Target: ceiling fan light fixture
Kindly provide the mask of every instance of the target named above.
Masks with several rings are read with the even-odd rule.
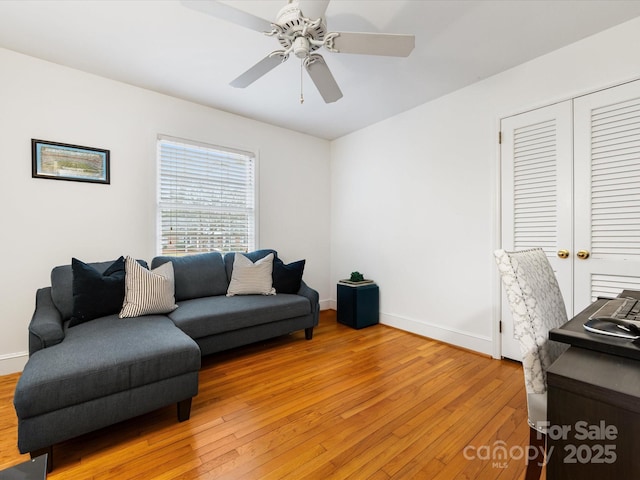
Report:
[[[304,17],[299,7],[297,2],[291,2],[281,9],[272,25],[274,29],[270,32],[264,32],[269,36],[275,36],[287,52],[293,51],[298,58],[303,58],[311,52],[316,50],[324,44],[324,37],[326,33],[326,25],[323,18],[319,18],[314,20]],[[304,56],[295,52],[303,47],[302,42],[295,43],[302,36],[306,41],[304,47],[308,51]]]
[[[309,42],[307,38],[302,36],[295,38],[293,45],[293,51],[294,55],[298,58],[303,59],[309,56]]]

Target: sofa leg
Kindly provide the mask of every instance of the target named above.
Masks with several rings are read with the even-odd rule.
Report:
[[[190,414],[192,402],[192,398],[188,398],[177,403],[177,411],[178,421],[181,422],[188,420],[190,418]]]
[[[305,336],[306,340],[311,340],[313,337],[313,327],[309,327],[311,328],[305,328]]]
[[[47,456],[47,473],[51,473],[53,469],[53,446],[47,447],[30,452],[31,459],[33,459],[46,454]]]

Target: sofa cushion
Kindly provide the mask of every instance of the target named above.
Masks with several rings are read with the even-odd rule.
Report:
[[[234,258],[234,265],[231,280],[228,287],[227,296],[260,294],[261,295],[272,295],[276,293],[273,287],[272,271],[274,254],[270,253],[268,255],[258,260],[254,263],[243,254],[236,254]]]
[[[155,268],[164,263],[169,262],[173,263],[175,284],[175,295],[176,301],[209,296],[226,294],[229,284],[222,255],[218,252],[207,253],[191,255],[180,257],[158,256],[152,260],[151,267]]]
[[[274,255],[274,259],[278,257],[276,251],[271,249],[263,249],[251,252],[245,253],[241,253],[246,257],[255,263],[257,261],[263,258],[271,253]],[[233,268],[236,252],[229,252],[225,254],[224,259],[225,266],[228,282],[231,282]]]
[[[273,286],[277,293],[288,293],[293,294],[297,293],[300,289],[305,264],[305,260],[300,260],[289,264],[285,264],[279,259],[275,259],[273,266]]]
[[[269,296],[257,295],[228,297],[224,296],[206,297],[179,302],[179,308],[168,315],[175,324],[192,338],[200,338],[232,330],[236,330],[270,322],[311,314],[311,306],[309,300],[305,297],[294,295],[283,294]]]
[[[165,316],[148,316],[135,319],[119,320],[116,314],[96,319],[68,329],[63,342],[36,352],[31,356],[23,371],[16,388],[14,401],[19,418],[27,418],[119,392],[128,390],[193,371],[198,371],[200,367],[200,351],[196,343],[181,331]]]
[[[53,268],[51,274],[51,295],[54,304],[61,314],[63,322],[70,319],[73,313],[73,278],[72,265],[68,265],[58,266]],[[114,260],[103,262],[96,262],[86,264],[92,267],[101,274],[114,263]],[[147,263],[143,260],[138,260],[139,264],[147,268]]]
[[[72,258],[73,281],[72,285],[73,295],[73,313],[68,327],[71,327],[90,320],[119,312],[123,304],[125,288],[125,264],[124,257],[120,257],[102,273],[98,272],[95,268],[75,258]]]
[[[173,264],[169,262],[161,265],[151,271],[141,266],[132,258],[127,256],[125,262],[126,271],[125,286],[125,299],[119,315],[122,318],[135,317],[152,314],[168,313],[176,308],[174,292],[174,283]]]

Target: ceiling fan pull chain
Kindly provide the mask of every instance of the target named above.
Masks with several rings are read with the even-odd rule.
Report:
[[[303,69],[304,59],[301,59],[300,66],[300,104],[303,104],[304,102],[303,91]]]

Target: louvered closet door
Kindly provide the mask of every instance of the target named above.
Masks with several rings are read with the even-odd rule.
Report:
[[[501,120],[502,141],[501,145],[502,247],[507,250],[519,250],[537,247],[543,248],[555,272],[566,301],[568,313],[572,311],[572,257],[563,259],[557,256],[560,250],[572,250],[573,229],[572,214],[572,103],[568,101]],[[518,343],[513,337],[513,323],[507,302],[503,294],[502,309],[502,356],[519,360],[521,356]]]
[[[640,289],[640,80],[579,98],[574,101],[575,117],[575,147],[574,157],[575,179],[575,249],[589,251],[588,259],[575,259],[575,282],[574,289],[576,310],[581,309],[599,295],[615,296],[624,288]]]

